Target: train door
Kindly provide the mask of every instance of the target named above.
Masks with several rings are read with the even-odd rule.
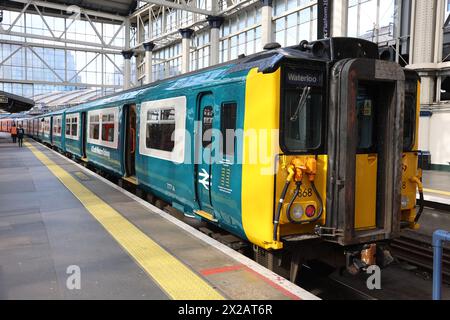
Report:
[[[136,145],[136,119],[137,121],[136,112],[136,105],[133,104],[124,106],[124,116],[125,132],[126,132],[125,139],[124,147],[125,170],[125,176],[130,177],[135,177],[135,167]]]
[[[330,174],[327,202],[327,232],[332,229],[339,243],[346,245],[381,240],[399,233],[400,225],[399,215],[400,207],[401,162],[404,88],[404,73],[399,65],[385,61],[364,59],[353,59],[340,61],[335,67],[330,89],[331,96],[329,109],[329,145],[328,149]]]
[[[81,141],[82,153],[81,151],[82,158],[86,159],[87,157],[86,151],[87,137],[88,132],[89,128],[87,128],[87,117],[86,112],[82,112],[81,115]]]
[[[214,114],[214,101],[212,93],[202,93],[198,103],[197,124],[196,149],[196,163],[195,167],[196,181],[196,192],[199,206],[201,211],[196,213],[210,220],[214,220],[213,208],[211,200],[211,168],[213,156],[212,150],[213,134],[212,134]]]
[[[53,120],[54,120],[54,116],[50,117],[49,124],[50,128],[49,126],[50,134],[50,144],[53,144],[54,130],[54,128],[55,124]]]
[[[369,83],[359,82],[355,107],[356,115],[357,141],[356,159],[355,196],[355,230],[366,230],[376,228],[376,203],[377,189],[378,149],[378,135],[376,123],[376,117],[379,112],[378,100],[377,97],[378,91],[375,86]]]

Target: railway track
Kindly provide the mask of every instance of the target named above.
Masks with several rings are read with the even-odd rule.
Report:
[[[412,231],[405,231],[401,237],[391,242],[391,247],[394,257],[400,260],[408,263],[428,272],[432,275],[433,267],[433,248],[431,244],[431,237],[418,234]],[[444,244],[442,260],[442,271],[443,281],[448,284],[450,284],[450,246],[445,246]]]

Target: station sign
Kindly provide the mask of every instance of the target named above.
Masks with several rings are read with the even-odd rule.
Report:
[[[317,12],[318,16],[317,25],[317,39],[321,39],[328,38],[330,35],[331,9],[331,0],[318,0],[317,5]]]

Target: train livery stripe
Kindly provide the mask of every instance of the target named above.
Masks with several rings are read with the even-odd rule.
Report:
[[[204,280],[182,263],[162,248],[126,219],[118,212],[80,183],[73,176],[51,160],[43,153],[27,142],[25,144],[33,153],[66,187],[70,191],[76,196],[83,205],[91,214],[141,267],[148,273],[171,298],[176,299],[208,300],[212,299],[219,300],[224,298]]]

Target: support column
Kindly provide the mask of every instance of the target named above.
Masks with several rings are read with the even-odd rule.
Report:
[[[156,45],[152,42],[147,42],[143,44],[145,50],[144,63],[145,69],[144,74],[145,72],[144,84],[148,84],[152,82],[152,52],[155,46]]]
[[[123,75],[123,86],[124,90],[128,89],[130,88],[131,72],[131,62],[130,60],[133,55],[133,51],[131,50],[125,50],[121,52],[124,58]]]
[[[443,0],[437,0],[427,1],[421,0],[413,0],[412,5],[410,52],[410,67],[418,71],[421,76],[421,103],[427,105],[434,103],[436,91],[435,88],[436,81],[435,76],[426,71],[431,69],[436,68],[442,57],[442,49],[443,27],[444,20],[443,13],[445,9]]]
[[[262,4],[261,13],[261,48],[259,49],[263,49],[265,45],[272,42],[273,36],[272,10],[272,0],[261,0]]]
[[[334,0],[332,3],[332,9],[331,7],[332,12],[331,17],[331,37],[343,37],[347,35],[348,13],[348,0]]]
[[[131,50],[130,49],[130,22],[129,18],[126,18],[124,26],[125,32],[125,40],[124,49],[122,52],[123,58],[124,56],[123,75],[123,86],[124,90],[128,89],[130,88],[131,74],[131,62],[130,60],[133,55],[133,51]]]
[[[445,3],[448,1],[441,0],[437,0],[436,3],[436,29],[434,41],[435,42],[434,55],[434,63],[438,63],[442,62],[443,44],[443,30],[446,10],[445,9],[447,4]]]
[[[191,38],[194,32],[194,30],[187,28],[182,28],[184,29],[179,29],[179,31],[182,37],[182,68],[181,73],[186,73],[190,71],[190,54]]]
[[[442,73],[440,68],[440,64],[442,59],[442,51],[444,15],[446,1],[442,0],[411,0],[411,22],[410,27],[409,68],[416,70],[421,78],[421,84],[420,97],[421,109],[425,113],[420,117],[419,138],[419,150],[429,151],[431,155],[431,160],[433,164],[448,164],[448,155],[436,141],[440,141],[445,134],[448,134],[448,130],[443,121],[442,114],[433,112],[435,108],[440,106],[440,94],[441,80]]]
[[[210,66],[215,65],[219,63],[219,53],[220,55],[219,48],[220,28],[224,20],[224,18],[223,17],[215,16],[209,16],[208,15],[207,20],[211,29],[210,30],[210,59],[209,64]]]

